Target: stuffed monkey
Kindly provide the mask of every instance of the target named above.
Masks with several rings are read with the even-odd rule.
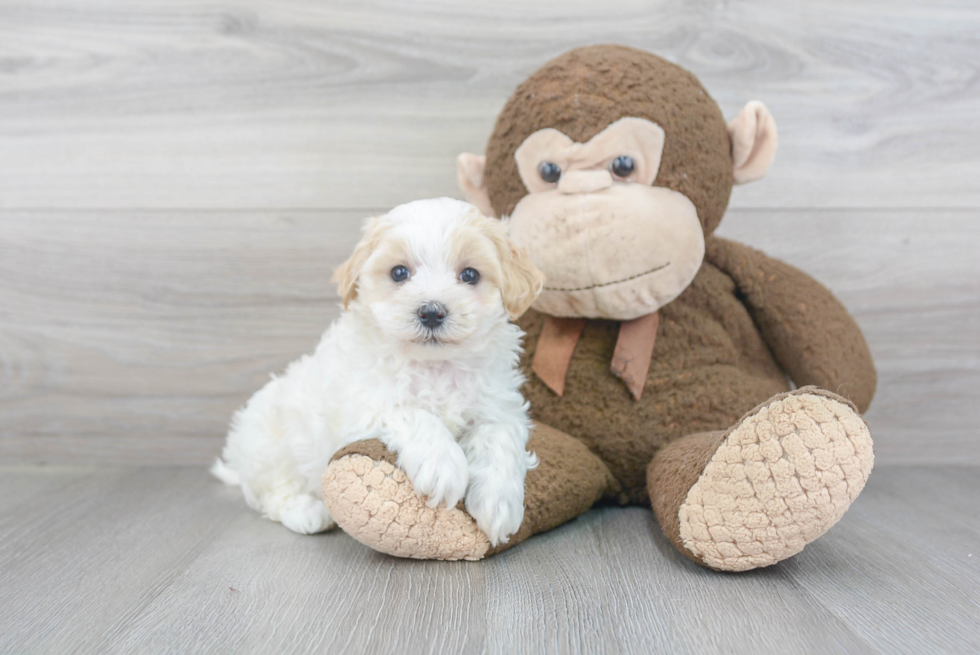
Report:
[[[450,559],[482,559],[578,516],[598,502],[651,506],[666,536],[686,557],[715,570],[738,571],[771,565],[797,553],[835,524],[862,490],[873,466],[872,439],[862,416],[875,392],[876,372],[864,338],[852,317],[827,289],[801,271],[743,245],[713,235],[725,211],[733,184],[761,179],[772,163],[777,145],[776,123],[761,102],[750,102],[727,125],[716,103],[691,73],[652,54],[616,45],[574,49],[546,64],[521,84],[503,108],[483,156],[464,154],[458,158],[458,180],[467,199],[487,214],[508,219],[512,238],[546,275],[545,289],[519,323],[526,333],[525,392],[537,425],[529,444],[541,463],[527,474],[524,523],[506,543],[491,544],[462,507],[429,509],[379,441],[358,442],[338,453],[324,474],[324,501],[341,527],[370,547],[399,556]]]

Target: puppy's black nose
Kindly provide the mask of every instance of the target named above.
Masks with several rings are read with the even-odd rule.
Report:
[[[440,303],[428,302],[419,307],[418,312],[418,316],[421,323],[427,328],[432,329],[439,327],[445,319],[448,313],[444,305]]]

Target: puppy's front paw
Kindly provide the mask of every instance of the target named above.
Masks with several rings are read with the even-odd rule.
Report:
[[[314,534],[331,529],[336,526],[323,502],[318,498],[306,494],[291,497],[282,501],[278,516],[278,520],[286,527],[292,531],[301,534]]]
[[[423,445],[414,445],[403,450],[399,456],[399,465],[406,472],[416,491],[428,498],[427,505],[433,508],[444,502],[448,508],[454,507],[465,494],[468,482],[468,466],[465,455],[459,445],[454,441],[447,441],[438,443]]]
[[[495,482],[485,481],[481,484],[474,484],[467,496],[465,506],[470,515],[476,520],[478,526],[487,536],[492,546],[507,542],[509,537],[519,529],[523,521],[524,513],[524,489],[522,480]]]

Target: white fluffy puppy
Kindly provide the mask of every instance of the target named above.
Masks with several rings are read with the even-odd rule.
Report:
[[[522,524],[525,474],[538,460],[525,450],[529,434],[528,406],[519,390],[524,380],[517,367],[523,333],[509,321],[523,313],[541,290],[543,277],[524,254],[509,244],[504,225],[461,201],[446,198],[411,202],[366,222],[363,237],[348,260],[334,274],[345,310],[323,335],[316,351],[293,362],[283,376],[275,377],[235,414],[223,453],[211,471],[224,482],[240,485],[249,506],[298,533],[316,533],[335,526],[321,499],[321,476],[335,451],[356,440],[378,438],[397,455],[397,462],[431,507],[456,505],[460,498],[493,545],[505,540]]]

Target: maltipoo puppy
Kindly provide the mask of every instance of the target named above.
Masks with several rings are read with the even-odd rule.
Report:
[[[510,245],[504,225],[463,202],[446,198],[411,202],[366,222],[363,236],[350,258],[334,274],[345,311],[323,335],[314,354],[301,357],[254,395],[233,418],[226,446],[211,472],[227,484],[240,485],[248,505],[297,533],[316,533],[336,526],[321,499],[321,476],[335,451],[356,440],[378,438],[397,455],[397,462],[432,508],[442,503],[450,507],[465,497],[465,506],[494,546],[515,532],[522,523],[525,475],[538,461],[526,448],[530,426],[527,404],[519,391],[524,380],[517,367],[523,333],[510,321],[526,311],[541,289],[543,277],[523,252]]]

